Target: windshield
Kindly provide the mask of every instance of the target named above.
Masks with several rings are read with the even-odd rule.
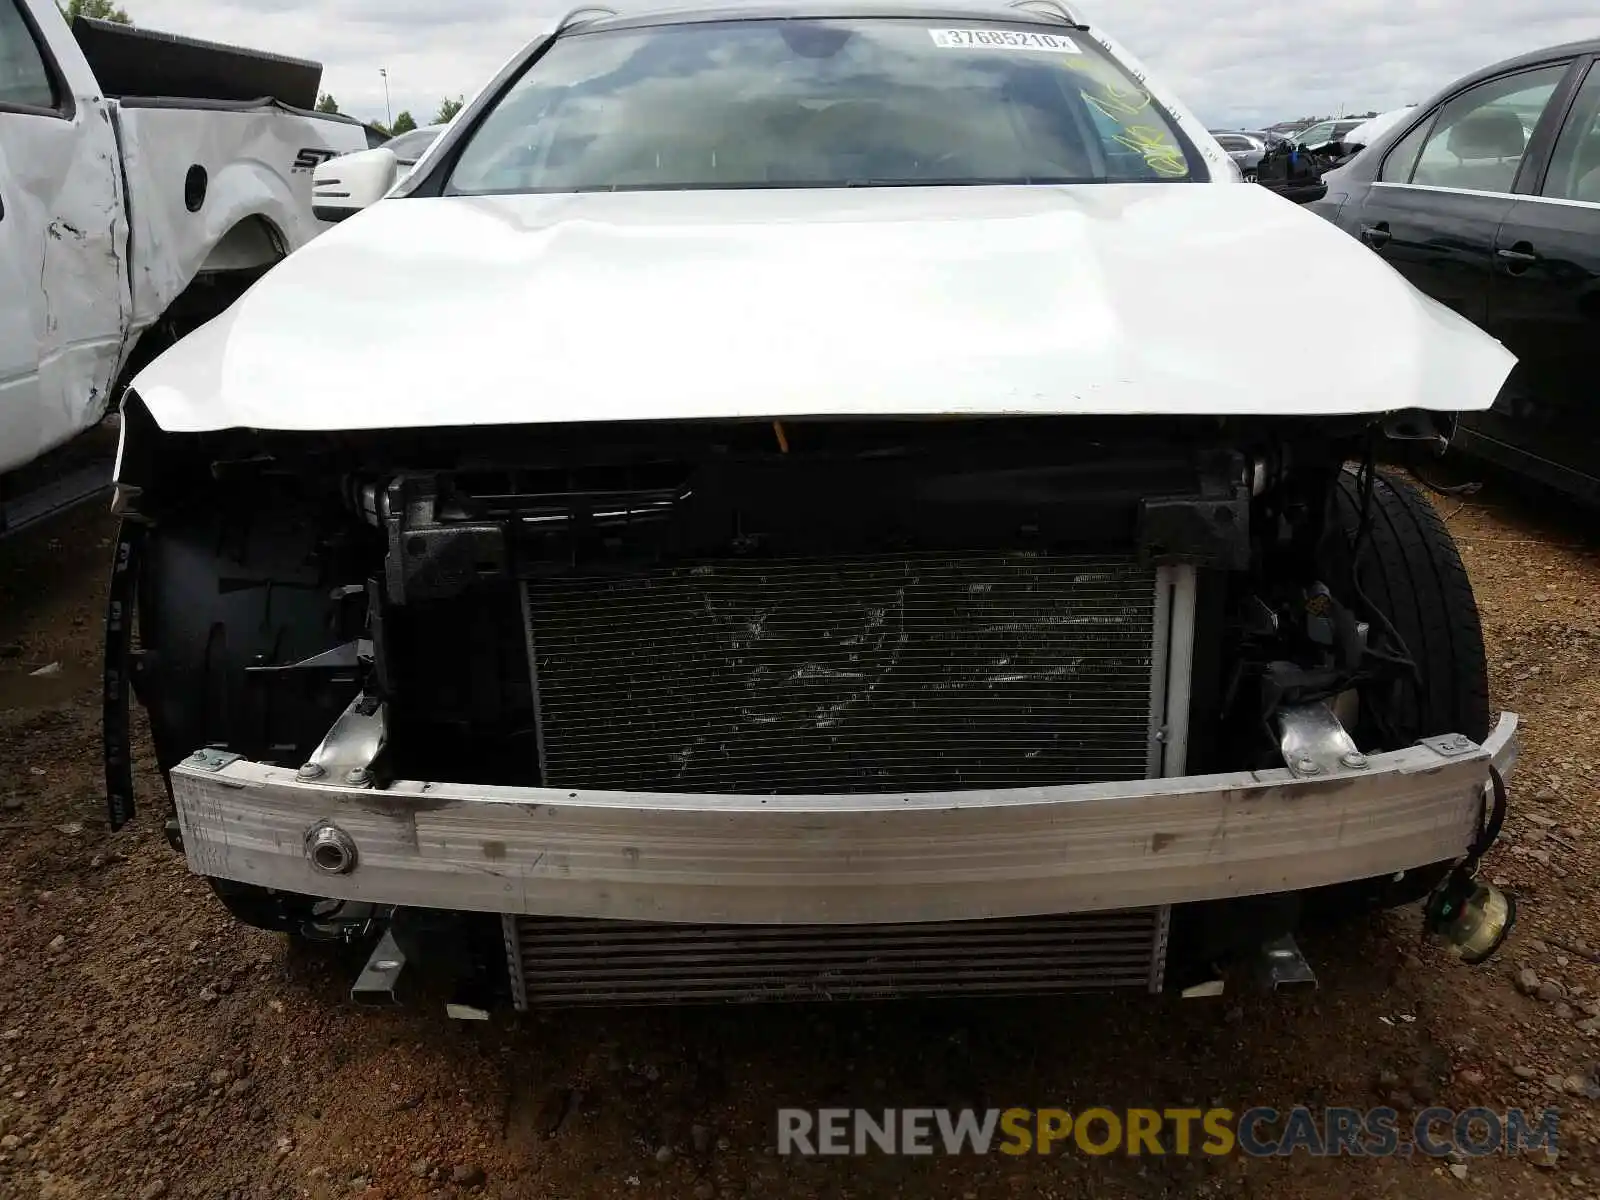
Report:
[[[1194,178],[1191,162],[1168,114],[1088,36],[1030,26],[965,26],[900,19],[760,19],[682,24],[578,34],[560,40],[512,87],[464,146],[447,187],[454,194],[647,189],[1167,181]]]

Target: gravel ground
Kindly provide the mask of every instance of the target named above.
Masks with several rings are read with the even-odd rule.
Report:
[[[1305,947],[1323,982],[1320,992],[1279,997],[1251,991],[1204,1003],[1127,997],[1039,1001],[563,1014],[452,1025],[436,1002],[378,1015],[350,1010],[343,997],[358,965],[348,954],[236,928],[166,846],[152,818],[161,791],[147,754],[139,760],[146,815],[119,837],[107,833],[100,798],[97,641],[110,520],[90,510],[0,546],[0,1196],[79,1197],[843,1197],[1121,1197],[1600,1196],[1600,1048],[1600,930],[1594,913],[1600,693],[1600,541],[1554,502],[1515,495],[1500,484],[1465,503],[1441,501],[1468,559],[1489,637],[1496,703],[1525,715],[1524,757],[1513,785],[1513,818],[1486,871],[1519,897],[1524,918],[1509,948],[1491,967],[1469,970],[1420,940],[1415,914],[1397,914]],[[1026,1158],[787,1160],[773,1153],[773,1110],[781,1105],[962,1106],[1397,1105],[1562,1107],[1560,1157],[1495,1157],[1462,1164],[1416,1160]]]

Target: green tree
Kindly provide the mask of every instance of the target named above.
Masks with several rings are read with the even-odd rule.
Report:
[[[334,96],[328,93],[322,93],[319,98],[316,105],[316,112],[331,114],[337,114],[341,111]]]
[[[464,106],[464,97],[458,95],[457,99],[448,98],[444,99],[432,124],[448,124],[461,110]]]
[[[415,130],[418,126],[413,116],[408,110],[403,110],[395,119],[389,132],[395,136]]]
[[[126,10],[114,4],[112,0],[69,0],[64,5],[58,0],[58,7],[62,15],[69,23],[80,16],[131,25],[132,21]]]

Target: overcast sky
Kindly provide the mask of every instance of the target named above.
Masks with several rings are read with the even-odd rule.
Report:
[[[1250,124],[1300,116],[1384,110],[1420,100],[1455,77],[1513,54],[1569,40],[1600,36],[1600,5],[1594,0],[1281,0],[1098,0],[1085,6],[1092,22],[1102,23],[1211,126]],[[571,5],[551,0],[206,0],[121,0],[139,25],[311,58],[325,63],[324,89],[335,94],[343,110],[364,119],[384,119],[385,103],[379,68],[388,68],[394,112],[408,109],[425,124],[446,95],[471,94],[550,18]],[[639,0],[624,0],[624,9],[644,7]]]

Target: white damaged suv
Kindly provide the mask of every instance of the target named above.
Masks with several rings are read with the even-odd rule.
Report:
[[[113,823],[133,815],[126,714],[129,684],[147,709],[172,800],[171,840],[243,921],[299,933],[388,933],[356,996],[390,998],[408,948],[442,943],[516,1005],[1214,986],[1214,972],[1272,949],[1275,979],[1294,978],[1293,933],[1307,922],[1417,900],[1470,959],[1490,954],[1513,915],[1474,872],[1502,817],[1517,722],[1491,715],[1474,597],[1449,534],[1418,492],[1373,464],[1441,449],[1458,413],[1490,407],[1513,358],[1323,220],[1245,184],[1206,130],[1095,24],[1053,3],[792,3],[747,10],[575,14],[517,56],[401,181],[384,149],[334,160],[318,172],[318,204],[346,219],[145,370],[127,395],[117,505],[125,517],[109,621],[107,750]],[[1241,329],[1268,343],[1335,323],[1367,349],[1336,371],[1241,375],[1228,347]]]

